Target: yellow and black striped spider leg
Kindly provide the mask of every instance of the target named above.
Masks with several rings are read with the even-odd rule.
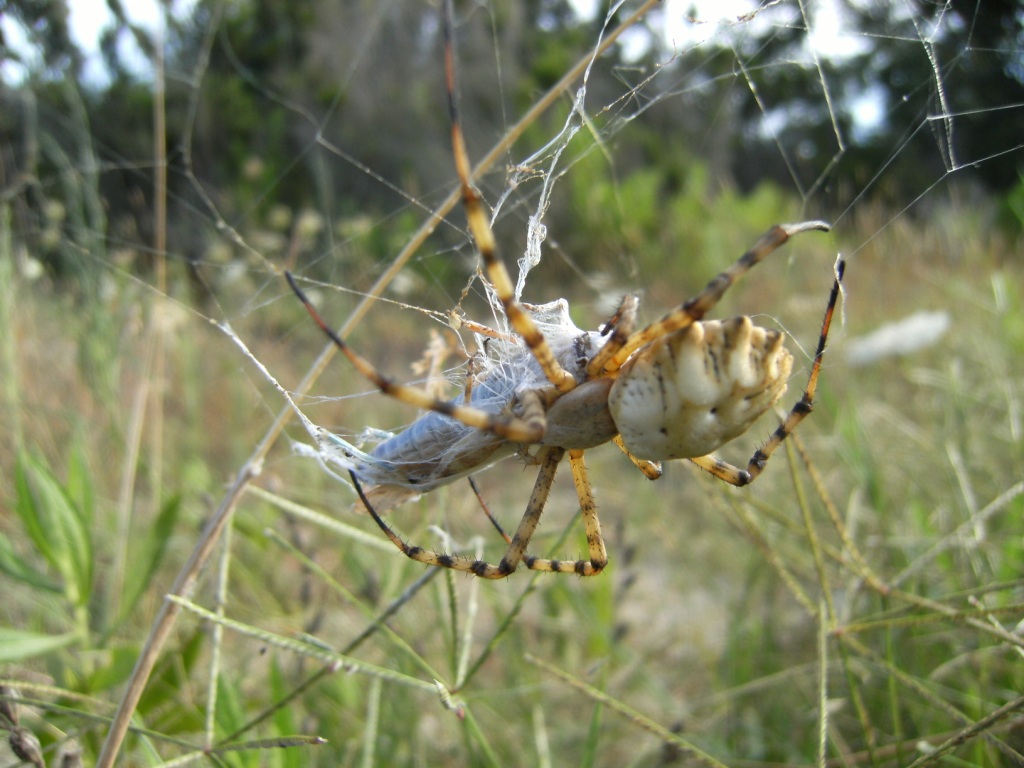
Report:
[[[828,231],[831,227],[823,221],[810,221],[796,224],[777,225],[770,230],[732,265],[712,279],[701,292],[661,318],[633,334],[603,367],[604,372],[616,372],[636,350],[660,338],[684,329],[703,318],[718,302],[729,288],[744,274],[796,234],[813,230]]]
[[[470,182],[470,165],[458,111],[454,48],[453,12],[450,0],[444,0],[444,23],[445,71],[454,161],[461,188],[461,194],[469,228],[495,291],[503,306],[508,321],[521,338],[537,361],[548,380],[562,393],[576,386],[575,378],[559,364],[545,337],[530,316],[515,299],[512,281],[505,265],[498,255],[496,242],[479,195]]]
[[[379,372],[375,366],[358,353],[327,324],[298,285],[290,272],[284,272],[288,283],[318,326],[351,362],[358,372],[376,386],[383,393],[421,409],[435,411],[451,417],[466,425],[486,431],[513,442],[534,443],[539,441],[543,435],[545,424],[543,408],[527,397],[523,404],[523,419],[494,413],[436,398],[419,388],[398,383]]]
[[[587,536],[589,560],[567,560],[540,558],[527,554],[527,548],[539,522],[555,477],[556,470],[565,453],[562,448],[548,448],[543,451],[540,469],[526,510],[501,560],[495,564],[461,555],[440,553],[407,543],[378,514],[364,492],[356,474],[350,471],[351,479],[360,499],[378,526],[403,554],[411,559],[428,565],[448,568],[469,573],[482,578],[499,579],[510,575],[522,564],[533,570],[590,576],[600,573],[607,564],[607,556],[589,480],[581,451],[570,452],[570,460]]]
[[[749,461],[746,470],[742,470],[713,456],[691,458],[691,462],[718,478],[733,485],[742,486],[749,484],[760,475],[772,454],[780,445],[812,411],[819,375],[834,312],[840,294],[845,268],[845,261],[841,259],[836,263],[835,279],[830,293],[820,331],[812,367],[803,394],[771,436],[767,443],[756,451]]]

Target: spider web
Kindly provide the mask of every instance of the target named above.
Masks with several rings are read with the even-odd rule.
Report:
[[[608,8],[571,5],[572,22],[541,14],[540,24],[582,29],[556,75],[565,74],[572,56],[585,65],[547,115],[525,126],[532,134],[506,147],[499,142],[525,112],[515,88],[521,72],[503,36],[524,18],[500,18],[481,5],[460,19],[459,69],[468,85],[460,96],[474,162],[491,146],[501,147],[478,181],[492,207],[507,261],[518,264],[516,297],[539,302],[563,297],[588,308],[587,324],[594,328],[624,291],[646,289],[629,244],[595,257],[570,252],[572,217],[564,205],[590,201],[561,191],[575,170],[601,156],[611,185],[623,184],[658,153],[634,149],[630,134],[646,124],[678,126],[690,157],[713,175],[706,194],[711,198],[737,188],[747,195],[765,175],[800,202],[799,216],[829,219],[839,232],[875,199],[889,195],[888,215],[864,241],[841,243],[851,259],[899,219],[944,201],[955,182],[971,188],[976,171],[1017,164],[1022,146],[1011,130],[984,141],[984,118],[1015,123],[1022,105],[1009,90],[995,92],[991,103],[969,78],[973,72],[996,72],[993,60],[1019,78],[1021,65],[1017,38],[989,34],[981,5],[896,3],[889,7],[823,1],[701,6],[670,2],[648,11],[605,52],[601,44],[639,4],[617,3]],[[432,9],[412,13],[393,2],[355,11],[356,24],[343,13],[318,17],[300,63],[331,88],[312,97],[248,51],[235,50],[231,12],[216,4],[178,8],[176,26],[194,26],[195,56],[170,61],[168,79],[183,100],[170,146],[174,223],[185,236],[171,237],[170,252],[201,293],[173,299],[215,321],[238,325],[287,298],[279,276],[283,266],[339,295],[383,294],[373,313],[413,303],[445,327],[467,291],[489,302],[492,325],[503,326],[500,307],[482,284],[466,286],[458,277],[477,268],[457,206],[451,205],[453,174],[443,115],[438,22]],[[269,131],[232,138],[233,164],[218,164],[205,130],[224,95],[223,72],[287,122],[275,135],[288,143],[271,165],[259,150]],[[117,273],[143,260],[138,219],[113,210],[110,224],[121,231],[90,254]],[[411,94],[427,101],[430,124],[398,125],[394,137],[365,128],[390,110],[395,95],[378,90],[395,82],[411,84]],[[882,57],[916,59],[886,95],[880,92],[885,62],[853,83],[842,63],[876,50],[882,40]],[[131,172],[149,164],[120,152],[97,137],[103,172],[129,177],[121,186],[139,186]],[[399,74],[379,71],[395,31],[411,42],[409,60],[390,63]],[[614,188],[606,206],[621,231],[630,228],[629,195]],[[443,217],[425,248],[413,247],[415,229],[441,210]],[[745,130],[760,156],[748,157],[721,138]],[[554,275],[528,287],[526,278],[544,259],[562,262]],[[246,187],[241,197],[228,194],[223,172],[236,173]],[[846,162],[867,144],[875,156],[848,172]],[[339,49],[331,43],[347,25],[358,44]],[[886,18],[886,25],[852,21],[857,11]],[[101,237],[101,232],[85,229],[79,242]],[[370,201],[366,211],[352,208],[361,195]],[[78,171],[96,178],[96,169],[79,165]]]
[[[596,329],[628,290],[642,293],[649,316],[691,294],[762,229],[782,217],[829,219],[855,274],[859,255],[899,222],[930,213],[982,188],[994,168],[1020,166],[1020,134],[989,127],[1018,120],[1024,101],[1019,89],[983,89],[970,79],[973,73],[1008,72],[1019,81],[1022,69],[1019,34],[992,35],[982,4],[849,4],[821,1],[752,4],[568,6],[505,18],[484,4],[464,10],[457,21],[456,51],[464,129],[506,262],[517,265],[516,297],[537,303],[568,299],[577,325]],[[295,272],[329,320],[354,333],[354,344],[400,379],[429,383],[449,396],[457,393],[469,356],[484,346],[473,320],[508,334],[500,304],[480,274],[454,193],[443,80],[440,26],[436,10],[394,2],[339,11],[316,9],[304,32],[271,49],[277,60],[245,46],[261,41],[259,23],[304,22],[298,17],[239,19],[239,10],[215,3],[171,9],[188,54],[168,58],[170,207],[169,263],[188,283],[172,290],[164,277],[150,280],[151,246],[143,237],[154,225],[138,212],[149,161],[96,137],[97,149],[52,150],[68,173],[98,187],[109,200],[74,209],[48,178],[41,196],[56,203],[64,220],[42,224],[43,235],[61,241],[53,251],[100,262],[101,280],[112,296],[123,279],[135,277],[192,314],[235,329],[263,363],[275,347],[309,342],[309,328],[292,324],[276,339],[261,330],[296,308],[280,277],[283,268]],[[330,412],[322,421],[358,444],[368,429],[394,430],[413,417],[368,424],[347,403],[373,393],[366,383],[340,372],[302,395],[302,406]],[[448,364],[425,376],[403,374],[429,343],[423,320],[448,339]],[[575,67],[575,74],[542,109],[544,90]],[[1005,196],[1005,213],[1021,219],[1020,189]],[[950,319],[940,313],[920,338],[934,341]],[[652,214],[659,201],[689,187],[677,207]],[[515,54],[529,43],[534,80]],[[292,389],[303,374],[280,367],[279,377]],[[263,408],[278,411],[279,395],[264,389]],[[778,325],[790,323],[779,306],[763,305]],[[848,62],[864,61],[863,76],[851,78]],[[888,353],[857,349],[858,361]],[[218,118],[238,134],[217,135]],[[304,90],[295,73],[308,74],[313,84]],[[902,332],[900,350],[915,347]],[[665,249],[661,262],[644,252]],[[559,29],[572,37],[552,44]],[[671,168],[658,179],[650,169]]]
[[[1014,294],[994,271],[985,301],[952,285],[946,304],[929,303],[920,289],[939,282],[930,266],[968,276],[994,241],[1018,268],[1024,207],[1022,120],[1024,49],[1018,29],[993,30],[986,4],[817,0],[724,4],[634,1],[611,4],[458,4],[456,51],[462,128],[518,298],[534,304],[544,335],[561,344],[605,322],[625,293],[638,292],[647,321],[693,294],[775,222],[823,219],[832,222],[833,235],[801,237],[732,290],[714,314],[755,313],[759,324],[785,328],[799,348],[813,350],[836,251],[848,258],[849,321],[863,336],[854,340],[835,327],[822,381],[844,392],[835,412],[859,407],[896,426],[911,453],[934,439],[926,427],[902,418],[901,407],[941,376],[912,364],[893,377],[893,402],[866,404],[857,400],[858,369],[946,342],[972,302],[996,316]],[[163,242],[153,202],[153,145],[114,130],[125,115],[88,107],[96,92],[61,91],[65,106],[24,131],[41,142],[4,142],[5,194],[18,224],[11,262],[25,279],[84,285],[103,310],[82,337],[142,338],[147,322],[183,345],[171,369],[154,376],[187,423],[203,424],[179,446],[190,458],[178,479],[196,497],[222,494],[223,477],[234,478],[218,507],[229,510],[257,473],[287,501],[305,502],[345,519],[351,497],[338,498],[339,483],[322,478],[312,456],[345,483],[345,470],[366,471],[372,447],[419,418],[412,408],[384,397],[329,350],[283,280],[287,268],[330,323],[385,374],[457,398],[475,353],[519,388],[540,380],[531,359],[513,339],[466,229],[451,154],[438,9],[429,3],[393,0],[285,8],[212,3],[169,8],[180,30],[166,54],[168,224]],[[25,92],[5,68],[5,136],[19,136],[11,115],[31,115],[35,95],[62,87],[60,68],[43,70]],[[960,447],[946,445],[953,477],[980,528],[1020,494],[1019,480],[988,505],[978,501]],[[1018,379],[990,376],[1004,409],[992,423],[1000,445],[1018,446],[1023,432]],[[95,363],[85,342],[78,353],[97,387],[153,373],[149,347],[138,360]],[[641,617],[650,637],[689,637],[675,605]],[[501,495],[502,485],[529,490],[518,465],[485,489],[518,514],[523,499]],[[633,493],[607,482],[595,488],[607,510],[635,510]],[[46,413],[65,396],[42,385],[26,397],[26,413]],[[41,354],[46,377],[59,381],[70,338]],[[892,248],[891,234],[917,232],[928,263]],[[993,406],[966,385],[956,392],[979,421]],[[895,577],[903,581],[946,553],[945,539]],[[873,297],[883,306],[867,328],[857,303]],[[125,417],[116,439],[139,440],[140,424]],[[37,153],[46,158],[39,173],[23,173],[18,161]],[[133,500],[128,492],[117,538],[127,541]],[[71,437],[46,425],[43,443],[64,446]],[[147,62],[139,75],[144,90],[157,78]],[[504,389],[487,405],[497,410],[508,395]],[[655,529],[671,539],[674,519]],[[381,510],[412,497],[403,490]],[[963,374],[952,360],[949,380]]]
[[[564,297],[591,307],[591,324],[609,312],[624,290],[645,290],[644,275],[631,275],[637,264],[628,254],[608,256],[604,262],[585,263],[559,244],[571,215],[552,230],[549,211],[565,179],[597,153],[605,157],[614,178],[634,169],[621,170],[615,151],[620,136],[657,113],[698,109],[706,97],[717,98],[717,112],[696,135],[706,148],[715,142],[715,127],[751,110],[760,118],[746,123],[771,165],[782,167],[782,185],[800,201],[799,217],[828,217],[839,232],[877,192],[915,163],[916,182],[903,185],[873,235],[945,196],[950,182],[1021,152],[1020,142],[958,149],[957,135],[971,132],[973,115],[1021,109],[1019,103],[959,106],[960,89],[949,93],[949,75],[968,59],[998,54],[973,47],[971,34],[952,58],[940,59],[937,45],[966,20],[950,4],[924,18],[910,2],[892,15],[897,24],[885,40],[922,60],[917,81],[907,83],[898,105],[884,104],[869,81],[860,89],[841,83],[834,64],[867,52],[880,32],[845,28],[844,8],[833,2],[815,3],[770,3],[721,18],[690,13],[674,3],[648,14],[615,45],[621,55],[602,72],[601,91],[591,87],[591,72],[604,62],[598,51],[603,39],[633,7],[621,2],[605,12],[592,11],[593,41],[580,49],[583,75],[561,98],[565,121],[550,120],[541,140],[503,148],[504,168],[494,168],[479,182],[492,202],[493,221],[503,236],[504,259],[517,265],[516,297],[536,301]],[[356,213],[354,226],[366,229],[355,237],[322,236],[303,248],[295,267],[330,288],[357,296],[384,291],[373,312],[382,312],[389,301],[402,308],[410,303],[442,325],[450,325],[453,307],[461,313],[467,291],[489,304],[488,325],[509,332],[499,304],[485,280],[472,279],[457,297],[458,280],[449,278],[453,261],[471,275],[476,259],[460,222],[461,212],[452,206],[438,232],[456,237],[456,246],[431,244],[407,256],[395,235],[396,258],[354,276],[345,258],[360,236],[388,236],[396,219],[424,220],[438,209],[438,199],[452,187],[444,124],[417,154],[433,162],[413,183],[376,169],[369,153],[331,138],[332,129],[347,118],[341,95],[357,84],[373,87],[360,69],[375,61],[371,48],[381,40],[371,37],[349,60],[343,80],[326,108],[317,112],[254,78],[248,84],[307,122],[309,138],[294,157],[296,165],[312,155],[332,176],[355,175],[397,198],[399,206],[368,221]],[[227,219],[206,192],[205,182],[192,171],[189,178],[205,204],[207,219],[250,257],[249,276],[271,273],[241,308],[222,307],[223,316],[246,315],[275,290],[280,259],[259,243],[261,224],[258,212]],[[462,21],[466,38],[472,25],[488,28],[495,42],[490,52],[459,48],[459,71],[471,71],[486,61],[502,118],[485,130],[495,140],[515,122],[508,90],[513,76],[497,42],[499,22],[483,8]],[[871,175],[854,182],[842,176],[845,158],[884,121],[899,121],[902,131],[881,152]],[[544,282],[540,290],[528,291],[528,275],[545,257],[563,260],[573,276]],[[488,142],[482,139],[477,99],[463,98],[466,130],[477,159]],[[319,199],[316,208],[292,212],[295,238],[305,220],[314,229],[339,218]],[[813,147],[801,127],[801,110],[827,114],[828,132],[816,134]],[[795,109],[782,99],[776,81],[797,77],[806,88]],[[384,30],[390,12],[382,9],[368,26]],[[269,196],[295,169],[289,167],[263,191]],[[853,259],[869,240],[841,243]],[[721,180],[721,188],[752,186],[750,180]],[[459,342],[467,352],[479,348],[479,338]],[[463,365],[446,372],[455,383],[463,376]],[[429,300],[408,301],[425,289],[432,294]],[[431,80],[435,96],[438,92],[436,64]],[[239,74],[251,76],[239,63]]]
[[[460,109],[473,163],[483,162],[477,182],[490,206],[504,258],[516,270],[516,297],[530,302],[568,299],[574,315],[548,314],[543,329],[555,341],[600,324],[628,290],[642,294],[647,317],[682,300],[776,220],[823,218],[837,231],[820,270],[826,279],[832,253],[841,249],[856,273],[858,255],[901,221],[944,205],[974,186],[973,172],[1019,158],[1023,145],[1013,133],[989,142],[974,140],[978,116],[1019,116],[1022,101],[981,102],[964,76],[980,59],[1006,57],[1005,51],[984,48],[973,28],[982,14],[947,3],[927,10],[905,2],[853,24],[856,7],[824,1],[737,5],[724,16],[720,5],[645,7],[636,2],[572,10],[585,33],[564,51],[556,76],[578,67],[577,74],[538,117],[528,116],[543,97],[538,85],[523,100],[516,91],[523,73],[504,29],[516,24],[485,6],[471,7],[458,17],[456,49]],[[310,37],[303,64],[319,76],[316,98],[271,68],[260,73],[230,31],[230,13],[217,5],[205,22],[196,68],[180,73],[189,101],[179,145],[184,196],[203,242],[188,268],[210,303],[187,305],[229,331],[275,379],[288,382],[322,462],[366,472],[370,447],[415,421],[417,415],[381,400],[373,388],[338,364],[308,391],[293,358],[284,366],[269,365],[271,348],[319,341],[300,320],[276,341],[250,328],[296,308],[281,279],[281,269],[291,268],[327,317],[388,374],[450,397],[459,395],[471,356],[483,350],[480,373],[503,368],[520,387],[538,380],[531,357],[484,335],[474,323],[510,334],[500,302],[481,273],[456,200],[441,69],[440,32],[435,12],[392,2],[359,14],[323,13]],[[224,72],[288,122],[278,136],[291,148],[275,165],[261,159],[258,133],[246,144],[237,172],[252,182],[245,201],[234,198],[212,174],[200,140],[204,123],[217,113]],[[675,220],[638,226],[673,184],[702,183],[690,177],[659,179],[660,187],[643,186],[643,167],[679,159],[708,173],[696,195],[704,204],[688,211],[695,234],[687,239]],[[937,342],[950,322],[944,310],[897,328],[898,345],[851,345],[851,360],[863,361]],[[683,264],[687,282],[655,279],[661,266],[644,258],[645,239],[659,238],[666,228]],[[600,226],[604,217],[614,221],[608,233],[622,241],[596,255],[576,246],[575,227]],[[907,80],[883,94],[884,62],[871,71],[871,54],[881,47],[885,57],[915,61],[901,72]],[[395,82],[427,106],[403,124],[392,117]],[[700,218],[731,207],[750,214],[744,233],[729,239],[730,220],[701,226]],[[770,325],[795,330],[782,304],[754,305]],[[382,71],[396,33],[411,54]],[[344,446],[342,462],[311,424],[323,425]],[[653,149],[630,143],[651,128],[663,143]],[[781,192],[758,209],[763,176]],[[266,414],[281,410],[280,394],[263,389]],[[424,320],[446,341],[428,352]],[[868,63],[859,81],[843,65],[857,57]],[[594,178],[599,195],[581,193],[579,179]],[[353,23],[357,45],[336,46]],[[855,223],[864,215],[883,217],[867,231]],[[809,331],[794,331],[796,345],[809,347]],[[780,267],[796,277],[796,255]],[[754,150],[728,140],[738,133]],[[385,354],[379,339],[397,339]],[[364,196],[366,209],[351,207]]]

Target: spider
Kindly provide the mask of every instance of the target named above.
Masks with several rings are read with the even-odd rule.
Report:
[[[518,303],[479,195],[470,182],[470,165],[457,108],[451,9],[446,2],[444,24],[446,81],[453,154],[469,230],[515,338],[490,341],[503,350],[498,363],[479,375],[468,374],[465,392],[453,401],[439,399],[416,387],[396,383],[353,349],[328,326],[288,272],[287,280],[316,323],[364,377],[387,395],[428,412],[405,430],[379,444],[369,455],[323,429],[316,431],[322,459],[346,468],[363,505],[386,536],[410,559],[491,579],[505,578],[522,565],[534,570],[590,576],[600,573],[609,563],[584,458],[585,450],[612,441],[652,480],[660,476],[662,460],[685,459],[727,483],[743,487],[757,478],[780,443],[811,413],[830,325],[841,287],[844,263],[838,260],[811,371],[803,394],[768,440],[741,470],[711,454],[744,431],[783,396],[794,361],[780,332],[757,327],[747,315],[724,320],[703,319],[733,283],[791,237],[810,230],[828,231],[829,226],[820,220],[772,227],[739,259],[694,296],[646,327],[636,330],[637,297],[627,296],[601,331],[582,332],[570,323],[565,301],[537,306]],[[384,520],[381,514],[409,497],[451,482],[517,452],[540,467],[532,493],[515,534],[505,538],[509,546],[498,563],[433,551],[406,543]],[[536,557],[526,551],[542,514],[559,465],[567,454],[589,545],[587,559],[565,560]],[[545,335],[541,325],[557,331]]]

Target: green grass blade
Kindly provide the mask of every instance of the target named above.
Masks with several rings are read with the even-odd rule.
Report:
[[[79,607],[87,604],[91,593],[93,561],[87,521],[83,512],[47,466],[39,459],[25,452],[19,456],[16,471],[16,510],[36,549],[62,577],[65,596],[72,605]]]
[[[57,635],[27,631],[4,627],[0,627],[0,663],[19,661],[48,654],[56,650],[69,646],[77,640],[76,633],[65,633]]]
[[[163,560],[181,509],[181,494],[176,494],[165,502],[156,519],[150,527],[134,558],[135,566],[132,570],[132,578],[127,581],[127,599],[122,600],[122,612],[114,626],[120,626],[127,616],[131,615],[140,600],[151,586],[152,580]]]
[[[61,585],[40,572],[27,561],[18,555],[6,534],[0,531],[0,571],[6,574],[13,579],[37,589],[58,593],[62,591]]]

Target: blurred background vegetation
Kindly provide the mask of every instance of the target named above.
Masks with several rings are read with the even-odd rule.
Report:
[[[752,67],[796,56],[806,44],[806,31],[795,25],[748,24],[741,39],[726,37],[673,58],[661,36],[664,14],[653,12],[644,23],[650,36],[639,57],[634,46],[616,46],[601,60],[589,84],[589,99],[608,105],[632,81],[659,68],[656,108],[615,137],[614,174],[662,199],[677,194],[714,201],[721,192],[750,193],[761,184],[792,190],[795,181],[821,214],[835,216],[856,194],[901,209],[950,168],[947,162],[987,160],[956,179],[999,208],[998,225],[1020,234],[1022,187],[1018,153],[986,160],[1019,145],[1020,121],[994,106],[1018,104],[1022,91],[1020,3],[955,1],[946,3],[842,3],[843,19],[865,41],[859,51],[820,61],[821,68],[767,66],[757,74],[758,105],[735,75],[737,53]],[[217,202],[224,219],[238,230],[269,223],[275,212],[315,210],[328,221],[387,218],[420,183],[450,166],[436,7],[430,3],[282,5],[271,2],[196,2],[184,19],[168,15],[165,50],[168,166],[168,251],[185,269],[201,272],[216,237],[196,185]],[[152,72],[139,72],[138,55],[153,56],[153,30],[134,27],[115,3],[116,20],[100,41],[105,67],[102,82],[83,80],[86,57],[70,36],[63,2],[5,2],[3,10],[29,31],[35,57],[8,72],[24,72],[24,79],[3,82],[3,171],[15,232],[55,279],[64,280],[100,270],[68,247],[102,237],[109,246],[137,251],[142,272],[152,259],[154,197]],[[535,0],[490,10],[490,23],[466,24],[460,31],[460,56],[468,61],[490,60],[492,65],[467,67],[459,74],[472,156],[476,157],[594,44],[604,18],[584,18],[565,1]],[[608,205],[576,196],[602,194],[602,178],[576,177],[573,196],[556,199],[548,228],[583,239],[580,214],[606,221]],[[927,125],[914,136],[904,133],[925,114],[941,114],[942,98],[957,117],[957,130],[938,140]],[[68,199],[68,173],[91,171],[103,209],[91,211],[82,191]],[[400,186],[396,190],[368,173],[350,172],[333,154],[357,147],[359,163]],[[536,123],[526,141],[542,142],[562,122],[564,111]],[[621,213],[662,224],[660,212],[647,202]],[[582,268],[601,267],[585,260],[602,238],[572,248]],[[392,256],[393,240],[367,244],[377,260]],[[925,46],[905,42],[941,24],[941,32]],[[892,159],[897,147],[900,173],[880,173]],[[785,130],[766,132],[766,116],[778,119]],[[19,57],[14,48],[4,47],[8,66]],[[822,95],[821,76],[827,78],[830,103]],[[932,68],[941,66],[941,93]],[[388,229],[416,224],[401,218]],[[207,35],[216,35],[206,60]],[[197,273],[198,286],[212,278]]]
[[[780,3],[724,26],[702,43],[668,41],[664,30],[698,11],[665,4],[595,62],[587,84],[587,125],[565,148],[545,217],[545,260],[528,282],[526,300],[570,299],[578,325],[595,328],[625,290],[642,291],[646,318],[692,294],[776,221],[821,218],[834,222],[834,237],[804,236],[731,293],[720,312],[755,312],[813,349],[836,249],[850,256],[845,314],[823,374],[820,409],[802,430],[808,458],[780,456],[754,488],[736,492],[680,465],[651,485],[611,450],[588,453],[613,561],[608,574],[586,581],[520,575],[486,586],[406,562],[365,520],[350,513],[346,491],[281,439],[268,454],[194,600],[221,617],[189,607],[157,662],[124,750],[138,766],[177,758],[235,765],[675,765],[794,765],[1021,764],[1022,458],[1024,155],[1024,8],[1019,2],[942,2],[836,2],[855,49],[807,61],[816,4]],[[37,737],[47,765],[76,750],[92,764],[164,595],[284,402],[215,324],[229,324],[284,387],[297,388],[322,343],[279,277],[288,268],[309,284],[328,318],[344,320],[454,186],[437,3],[204,1],[165,15],[163,41],[111,0],[101,78],[69,32],[67,3],[0,0],[0,11],[28,42],[0,47],[0,324],[4,488],[0,488],[0,727]],[[471,157],[476,161],[600,39],[605,19],[558,0],[457,5],[460,100]],[[429,341],[423,313],[458,306],[476,263],[457,210],[425,243],[353,332],[356,345],[389,372],[410,381]],[[563,95],[479,182],[489,203],[504,200],[496,227],[510,265],[518,255],[571,102]],[[393,429],[414,418],[336,362],[301,404],[315,421],[352,437],[368,426]],[[461,542],[488,531],[476,500],[462,485],[443,489],[393,516],[412,541],[441,548],[437,525]],[[936,345],[854,366],[843,342],[924,310],[940,313],[950,328]],[[533,474],[511,462],[480,477],[484,497],[508,527],[523,509]],[[572,553],[583,547],[579,528],[564,529],[577,503],[564,478],[549,506],[537,546]],[[740,462],[772,427],[768,420],[726,453]],[[478,285],[464,302],[471,318],[489,321]]]

